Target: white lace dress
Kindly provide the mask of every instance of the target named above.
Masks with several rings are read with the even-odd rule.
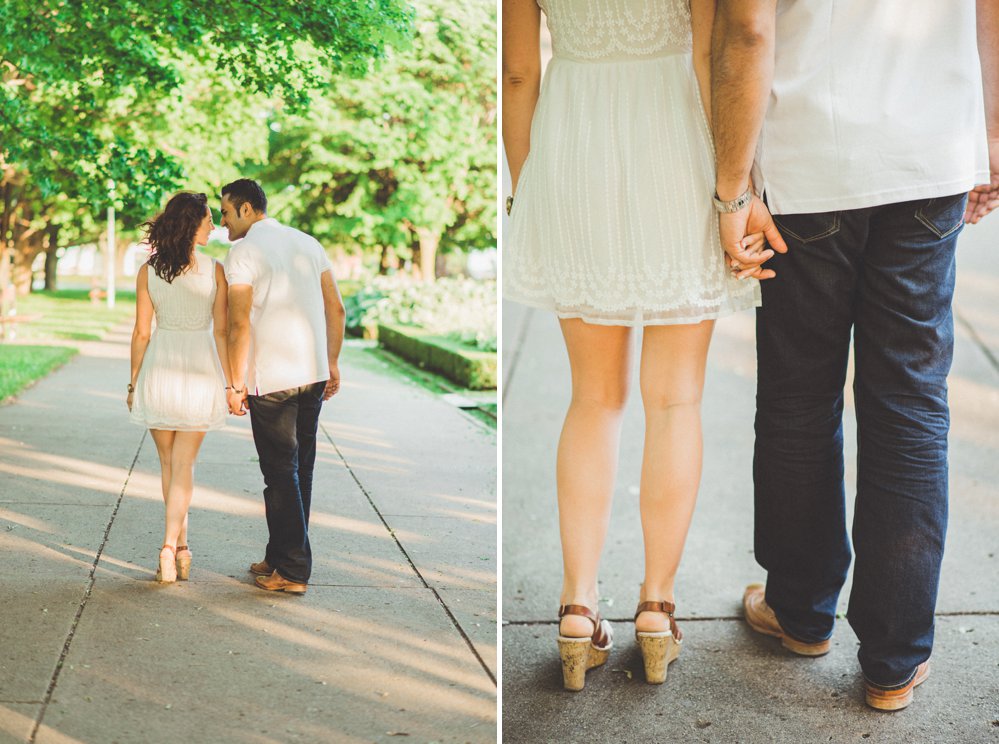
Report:
[[[130,421],[147,428],[182,431],[205,431],[225,427],[227,412],[224,390],[225,381],[212,333],[212,309],[217,289],[214,259],[196,252],[196,265],[167,283],[148,268],[148,290],[154,307],[156,324],[145,353],[137,381]]]
[[[711,199],[714,189],[713,148],[691,61],[691,26],[688,0],[539,0],[552,35],[553,57],[546,70],[531,129],[530,152],[519,178],[503,258],[504,297],[596,324],[633,326],[698,322],[761,304],[757,280],[736,280],[726,268]]]

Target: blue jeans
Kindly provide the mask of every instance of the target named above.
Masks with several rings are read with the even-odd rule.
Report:
[[[265,483],[264,498],[269,539],[264,559],[282,578],[306,584],[311,576],[312,558],[308,532],[318,422],[325,382],[316,382],[308,385],[258,396],[248,396],[253,437]]]
[[[852,536],[856,562],[847,618],[860,641],[859,660],[867,680],[889,687],[906,681],[932,651],[936,599],[947,523],[949,414],[946,380],[953,357],[953,300],[956,240],[963,224],[964,194],[833,213],[779,215],[774,217],[790,250],[768,262],[778,276],[762,283],[763,304],[757,315],[758,383],[754,466],[756,558],[768,572],[766,598],[787,634],[806,642],[822,641],[832,634],[838,597],[852,557],[846,524],[842,414],[852,330],[855,359],[854,393],[858,431],[857,491]]]

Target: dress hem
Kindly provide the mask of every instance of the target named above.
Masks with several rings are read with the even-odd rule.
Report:
[[[561,319],[579,319],[591,325],[635,327],[674,325],[693,325],[706,320],[714,320],[748,310],[763,306],[760,296],[755,297],[752,303],[739,306],[728,304],[715,310],[691,315],[665,318],[638,318],[630,320],[601,317],[584,312],[559,310],[555,303],[529,299],[504,292],[503,299],[534,308],[551,312]]]

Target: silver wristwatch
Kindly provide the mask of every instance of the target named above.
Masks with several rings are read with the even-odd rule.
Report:
[[[721,200],[716,191],[713,196],[713,201],[716,211],[723,213],[732,213],[737,212],[749,205],[753,197],[752,187],[749,187],[745,192],[733,200],[725,201]]]

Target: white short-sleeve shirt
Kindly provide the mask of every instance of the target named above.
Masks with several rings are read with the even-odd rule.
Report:
[[[244,238],[234,244],[225,261],[226,278],[230,285],[251,285],[253,293],[251,316],[251,344],[246,386],[251,394],[264,395],[329,379],[325,313],[321,285],[321,273],[332,270],[331,263],[317,240],[308,234],[282,224],[272,218],[266,218],[253,224]]]
[[[977,49],[976,0],[780,0],[777,8],[774,80],[757,152],[753,183],[765,194],[772,212],[784,214],[846,210],[961,193],[990,180],[980,62]]]

